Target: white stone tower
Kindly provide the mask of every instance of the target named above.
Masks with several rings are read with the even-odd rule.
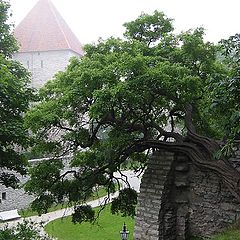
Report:
[[[74,56],[81,57],[83,53],[82,45],[61,16],[50,0],[39,0],[33,8],[23,20],[16,28],[14,32],[20,46],[19,52],[14,55],[14,59],[20,61],[32,74],[32,87],[39,89],[43,85],[54,76],[55,73],[65,69],[69,62],[69,59]]]

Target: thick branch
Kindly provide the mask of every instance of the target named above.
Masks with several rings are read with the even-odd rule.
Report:
[[[179,133],[173,132],[168,132],[166,131],[157,124],[152,122],[151,124],[153,128],[154,127],[157,131],[158,130],[161,135],[167,138],[172,138],[176,140],[178,142],[183,142],[183,138]]]
[[[203,147],[211,157],[212,159],[212,155],[218,150],[219,150],[219,146],[216,141],[207,137],[198,135],[196,132],[195,126],[194,126],[192,121],[193,117],[192,115],[193,109],[192,105],[191,104],[187,104],[185,108],[185,122],[187,130],[187,141],[192,142],[196,144],[201,147]],[[205,155],[205,159],[206,158],[209,156]]]
[[[140,142],[138,143],[142,147],[151,148],[162,149],[173,152],[180,152],[186,155],[192,160],[193,164],[202,169],[206,169],[212,171],[218,175],[225,183],[233,195],[240,201],[240,185],[239,187],[240,179],[240,174],[230,163],[225,160],[211,161],[205,161],[205,155],[202,150],[198,148],[195,144],[186,142],[179,143],[169,142],[164,142],[157,140],[149,140]]]

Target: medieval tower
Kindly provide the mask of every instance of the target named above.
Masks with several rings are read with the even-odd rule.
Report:
[[[81,57],[83,54],[83,50],[81,44],[59,13],[50,0],[39,0],[33,8],[17,27],[14,32],[15,36],[17,39],[20,47],[19,52],[14,55],[14,59],[20,61],[32,74],[32,87],[39,89],[41,87],[49,80],[53,77],[56,72],[64,70],[68,64],[70,58],[74,56]]]

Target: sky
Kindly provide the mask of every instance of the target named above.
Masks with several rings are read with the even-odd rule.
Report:
[[[174,26],[177,32],[179,32],[198,27],[204,27],[206,30],[205,40],[215,42],[240,32],[240,16],[239,12],[240,6],[240,0],[153,0],[51,0],[82,44],[91,43],[96,42],[100,37],[105,39],[111,36],[117,37],[121,37],[124,31],[123,23],[131,21],[137,18],[142,12],[147,13],[153,13],[155,10],[162,11],[170,18],[174,19]],[[36,3],[39,0],[10,0],[13,17],[12,20],[17,26],[20,22]]]

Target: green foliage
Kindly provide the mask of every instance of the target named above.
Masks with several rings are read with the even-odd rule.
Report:
[[[40,225],[35,223],[24,220],[23,223],[18,223],[16,227],[8,228],[7,227],[1,230],[0,231],[0,240],[43,240],[49,240],[52,239],[48,237],[48,236],[40,234],[40,229],[39,231]]]
[[[5,169],[14,170],[22,174],[25,173],[24,165],[26,165],[26,160],[24,156],[21,152],[29,146],[28,131],[24,126],[23,119],[23,115],[29,107],[29,101],[33,98],[32,91],[28,86],[30,78],[27,72],[19,63],[9,59],[17,48],[16,41],[11,32],[11,26],[7,23],[9,16],[9,5],[8,1],[0,1],[0,169]],[[17,178],[12,174],[1,171],[0,178],[0,182],[7,186],[16,187],[18,182]]]
[[[135,210],[137,203],[137,192],[134,190],[130,188],[126,188],[124,189],[119,191],[119,196],[113,199],[112,203],[111,204],[111,210],[112,214],[114,214],[121,213],[123,217],[129,216],[134,217],[135,215]]]
[[[125,36],[131,39],[133,39],[147,43],[149,45],[165,37],[164,35],[167,34],[173,30],[173,27],[171,23],[171,19],[167,18],[162,12],[155,11],[153,15],[143,14],[134,21],[127,23],[123,24],[126,28]]]
[[[72,216],[72,222],[76,224],[76,223],[89,222],[93,222],[95,218],[95,212],[91,207],[90,205],[81,205],[83,206],[79,206],[75,207],[74,212]]]
[[[56,182],[60,176],[60,172],[63,167],[63,165],[62,161],[56,160],[50,160],[48,161],[44,161],[40,163],[35,167],[30,168],[29,172],[30,172],[32,178],[36,184],[37,185],[31,185],[32,182],[28,182],[25,188],[28,192],[28,189],[30,189],[36,194],[38,194],[46,191],[50,191],[53,186],[54,182]]]
[[[213,94],[212,103],[212,109],[214,113],[220,115],[222,124],[221,125],[225,131],[225,135],[226,139],[240,139],[240,63],[240,34],[235,35],[226,40],[222,40],[220,44],[221,50],[221,57],[224,58],[224,62],[226,65],[226,70],[225,70],[228,74],[223,77],[221,75],[220,81],[213,82],[212,89],[212,96]]]
[[[102,187],[100,188],[96,187],[96,189],[95,187],[92,195],[91,195],[89,199],[86,200],[86,202],[95,200],[105,196],[107,196],[108,192]],[[68,208],[73,206],[73,205],[66,202],[62,202],[64,203],[59,203],[51,206],[51,207],[46,210],[49,212],[53,212],[62,209]],[[31,207],[31,206],[26,209],[21,210],[19,213],[21,216],[22,217],[27,218],[25,217],[35,216],[39,214],[38,212],[33,210]],[[42,206],[40,209],[38,208],[41,213],[42,208]],[[41,202],[40,203],[41,205]]]
[[[28,109],[29,105],[28,101],[30,100],[31,96],[31,90],[27,87],[28,81],[28,74],[22,66],[16,62],[6,59],[0,55],[0,97],[1,101],[0,108],[0,167],[2,168],[6,167],[9,169],[19,171],[20,173],[24,173],[22,166],[24,162],[24,156],[15,149],[22,149],[27,146],[28,142],[28,135],[27,130],[24,126],[23,119],[23,113]],[[4,182],[4,178],[0,180]]]
[[[0,0],[0,55],[2,55],[5,57],[11,57],[13,53],[17,50],[17,42],[13,35],[12,30],[13,25],[11,24],[9,24],[9,18],[11,15],[9,12],[10,5],[8,0]]]
[[[60,172],[63,167],[62,161],[56,160],[51,160],[47,161],[44,161],[38,164],[36,167],[30,168],[29,172],[30,172],[33,181],[26,182],[25,189],[27,192],[30,191],[38,196],[32,203],[31,207],[33,211],[37,211],[39,215],[40,214],[46,213],[49,208],[57,203],[62,203],[63,201],[66,186],[71,188],[70,184],[71,180],[66,180],[63,182],[59,182],[60,176],[61,176]],[[54,193],[54,197],[50,192]]]

